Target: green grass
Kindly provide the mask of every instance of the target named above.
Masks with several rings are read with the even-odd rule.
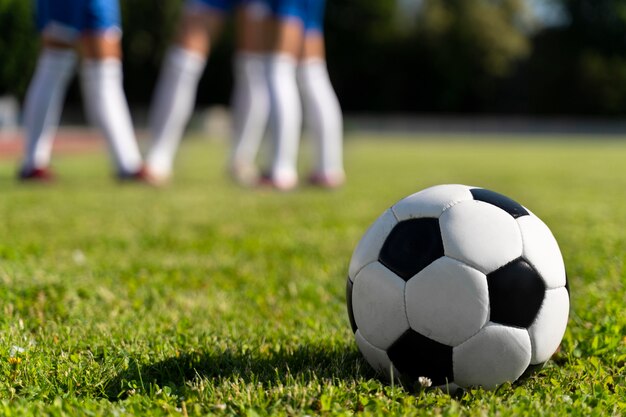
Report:
[[[135,185],[119,185],[111,180],[105,155],[62,156],[54,160],[61,181],[49,186],[21,185],[13,181],[14,164],[0,161],[0,415],[281,415],[473,415],[626,415],[626,288],[626,141],[588,138],[466,138],[426,137],[414,138],[350,137],[346,149],[349,184],[335,193],[305,187],[286,194],[236,188],[224,177],[225,146],[198,140],[186,142],[179,157],[175,184],[163,191]],[[351,252],[367,227],[389,206],[406,195],[438,183],[464,183],[494,189],[523,203],[550,225],[564,254],[572,292],[572,312],[562,348],[541,372],[522,383],[506,384],[495,391],[472,389],[454,398],[437,391],[415,393],[379,382],[358,352],[348,324],[344,298],[345,282]]]

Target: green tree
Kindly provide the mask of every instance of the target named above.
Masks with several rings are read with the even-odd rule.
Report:
[[[618,113],[626,111],[626,3],[622,0],[565,0],[565,7],[569,14],[571,22],[567,30],[567,34],[578,47],[576,60],[580,89],[579,93],[583,103],[584,110],[590,112]]]
[[[2,34],[0,38],[0,95],[9,94],[23,95],[27,87],[34,65],[37,54],[38,38],[35,34],[31,5],[31,1],[19,0],[0,0],[0,29]]]
[[[535,38],[535,52],[529,62],[527,73],[530,92],[530,109],[538,113],[600,114],[605,115],[618,115],[626,112],[626,3],[622,0],[552,0],[560,3],[567,16],[564,26],[547,29]]]
[[[366,0],[329,0],[327,4],[325,24],[326,36],[327,56],[330,74],[344,108],[353,110],[382,109],[389,107],[386,97],[397,91],[387,85],[387,81],[383,76],[393,67],[388,58],[395,56],[394,39],[397,34],[394,23],[395,9],[394,1]]]
[[[455,112],[499,109],[500,85],[515,73],[518,64],[529,55],[531,48],[530,14],[525,0],[424,0],[414,17],[400,16],[404,24],[400,26],[395,1],[362,1],[338,0],[328,3],[327,36],[330,69],[344,107],[353,110],[396,111],[442,111]]]
[[[425,57],[441,90],[436,98],[440,108],[448,110],[479,110],[491,107],[490,103],[496,99],[498,82],[505,79],[513,73],[518,63],[529,55],[531,50],[530,31],[532,20],[525,0],[425,0],[422,11],[418,16],[414,35],[415,41],[423,45]]]

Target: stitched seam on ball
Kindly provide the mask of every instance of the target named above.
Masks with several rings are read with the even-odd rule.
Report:
[[[455,258],[455,257],[448,254],[444,254],[444,257],[446,257],[462,264],[475,270],[484,275],[488,275],[488,274],[480,269],[479,266],[471,264],[468,261]]]
[[[362,266],[354,275],[354,279],[349,280],[353,283],[355,283],[357,276],[367,267],[375,263],[379,263],[379,261],[378,260],[374,260]],[[350,278],[349,275],[348,273],[348,278]]]
[[[394,203],[394,205],[389,208],[389,209],[394,217],[397,223],[396,224],[400,222],[400,221],[397,214],[394,209],[395,205]]]
[[[535,271],[539,272],[539,271],[536,267],[530,260],[525,257],[524,258],[525,252],[526,242],[524,236],[524,232],[523,234],[522,229],[518,219],[514,219],[515,221],[516,227],[519,234],[522,245],[522,252],[520,256],[520,257],[528,262],[535,270]],[[543,276],[541,276],[543,282],[545,283]]]
[[[474,337],[484,329],[489,323],[494,323],[490,321],[489,316],[488,318],[482,326],[475,332],[470,336],[460,343],[454,346],[454,348],[455,348],[462,345]],[[490,316],[490,311],[489,314]]]
[[[527,327],[526,332],[529,338],[530,348],[530,355],[529,366],[534,364],[532,362],[532,361],[535,351],[535,344],[533,343],[533,339],[528,328]]]
[[[410,330],[411,329],[412,329],[410,321],[408,316],[407,305],[408,305],[407,300],[407,295],[406,290],[407,282],[404,282],[403,296],[404,306],[404,310],[406,322],[408,325]]]
[[[461,203],[466,202],[474,201],[475,202],[477,200],[462,200],[458,201],[455,201],[445,205],[439,216],[440,217],[448,210],[453,207]]]

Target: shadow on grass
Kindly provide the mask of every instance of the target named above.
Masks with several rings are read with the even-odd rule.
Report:
[[[262,353],[250,351],[196,352],[183,353],[156,363],[145,365],[131,360],[128,369],[116,376],[107,383],[103,396],[112,401],[124,399],[130,394],[139,390],[148,394],[152,391],[166,386],[175,391],[183,390],[186,382],[199,378],[237,380],[246,383],[259,383],[264,385],[289,384],[296,382],[302,384],[322,380],[352,380],[361,376],[371,377],[375,375],[357,350],[347,347],[307,346],[291,351],[285,351]]]

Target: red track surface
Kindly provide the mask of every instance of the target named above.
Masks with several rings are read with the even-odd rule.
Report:
[[[106,146],[104,139],[96,130],[87,128],[74,127],[70,128],[63,128],[58,131],[54,143],[53,153],[59,154],[60,153],[64,154],[94,152],[102,151]],[[0,132],[0,159],[17,159],[22,156],[24,147],[23,140],[23,135],[21,131],[13,132]]]

